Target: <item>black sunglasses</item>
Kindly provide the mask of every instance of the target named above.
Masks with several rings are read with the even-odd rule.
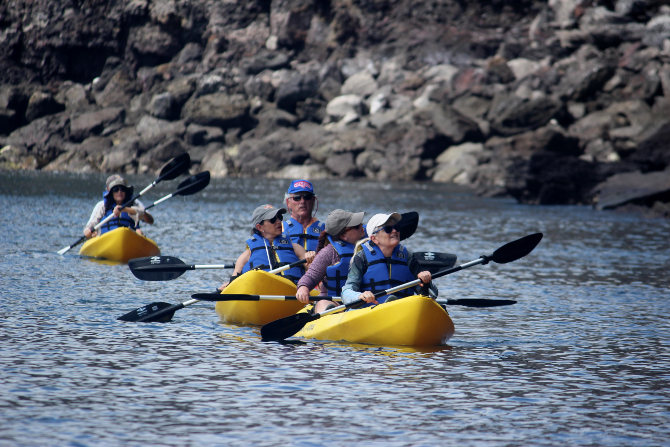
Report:
[[[265,220],[273,224],[277,222],[277,220],[282,221],[283,219],[283,218],[281,214],[278,214],[273,217],[274,218],[268,219]]]
[[[383,230],[384,231],[388,234],[391,234],[394,230],[399,231],[396,225],[387,225],[374,231],[373,234],[375,234]]]
[[[119,192],[120,191],[124,191],[125,193],[125,188],[122,186],[114,186],[110,191],[113,193]]]
[[[313,194],[307,194],[303,195],[299,195],[290,197],[295,201],[298,202],[304,200],[311,200],[315,197],[314,196]]]

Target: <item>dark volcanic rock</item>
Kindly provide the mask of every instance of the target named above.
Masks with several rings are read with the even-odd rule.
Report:
[[[670,4],[657,0],[593,2],[524,0],[515,2],[446,0],[442,2],[333,0],[328,2],[251,0],[243,2],[148,0],[73,1],[7,0],[0,3],[0,164],[5,168],[86,171],[93,170],[143,172],[155,170],[173,154],[185,150],[214,175],[334,177],[364,177],[383,180],[425,180],[457,182],[489,195],[511,195],[524,203],[591,203],[613,195],[609,177],[622,190],[656,191],[628,200],[607,200],[608,207],[630,202],[666,211],[664,187],[647,183],[667,173],[670,157]]]

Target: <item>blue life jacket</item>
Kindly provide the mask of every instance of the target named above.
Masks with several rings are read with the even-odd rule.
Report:
[[[311,224],[303,231],[303,226],[298,221],[291,217],[287,217],[283,222],[283,231],[290,236],[292,242],[302,246],[307,251],[316,251],[320,234],[325,228],[325,223],[321,222],[317,220]]]
[[[400,244],[394,249],[390,258],[386,258],[380,249],[368,241],[361,245],[368,265],[362,279],[361,291],[369,290],[375,293],[418,279],[409,269],[409,254],[406,248]],[[413,288],[408,288],[397,292],[393,294],[401,297],[413,295]],[[380,298],[377,298],[377,302],[381,303],[387,300],[388,294]]]
[[[113,218],[100,227],[99,231],[101,235],[116,228],[121,227],[127,227],[134,230],[139,226],[136,227],[134,219],[130,215],[123,211],[118,218]],[[113,208],[106,211],[101,221],[105,219],[113,213]]]
[[[274,239],[272,244],[266,239],[259,234],[255,234],[245,242],[251,251],[250,259],[243,268],[242,273],[246,272],[253,269],[259,269],[267,271],[280,267],[284,265],[293,263],[299,260],[293,249],[292,243],[288,236],[282,234]],[[293,267],[280,273],[283,276],[289,279],[295,283],[299,280],[303,273],[302,267]]]
[[[335,296],[340,296],[343,287],[346,281],[349,270],[351,257],[353,256],[354,246],[353,244],[340,240],[334,240],[331,235],[327,235],[328,239],[340,257],[340,261],[336,264],[328,266],[326,269],[326,274],[324,283],[328,292],[328,295]]]

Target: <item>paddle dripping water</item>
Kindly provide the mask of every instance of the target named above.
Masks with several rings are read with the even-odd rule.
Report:
[[[474,267],[437,279],[441,299],[515,299],[517,304],[493,308],[447,306],[456,331],[445,347],[416,350],[321,342],[261,343],[258,327],[221,324],[211,302],[197,302],[174,314],[171,322],[142,324],[117,321],[117,316],[152,302],[183,303],[195,292],[211,291],[229,277],[227,270],[197,270],[167,282],[141,282],[125,265],[105,265],[80,258],[73,250],[61,257],[54,253],[82,229],[106,175],[0,172],[0,224],[2,228],[0,289],[3,293],[0,400],[0,444],[29,446],[48,445],[227,445],[460,445],[473,447],[518,445],[623,446],[664,446],[670,435],[667,410],[670,361],[667,281],[670,222],[576,207],[527,207],[506,200],[478,198],[461,189],[443,185],[314,180],[322,219],[334,208],[365,210],[367,218],[378,212],[418,210],[421,219],[415,233],[403,243],[415,251],[435,251],[458,254],[459,264],[489,253],[507,242],[540,230],[545,238],[529,255],[514,262]],[[155,207],[156,224],[146,229],[147,236],[159,242],[163,252],[194,264],[219,264],[235,258],[249,234],[248,216],[259,203],[280,204],[288,180],[214,179],[204,191],[189,197],[174,197],[167,206]],[[174,191],[176,182],[161,182],[142,199],[146,204]],[[153,177],[126,176],[131,185],[148,185]]]

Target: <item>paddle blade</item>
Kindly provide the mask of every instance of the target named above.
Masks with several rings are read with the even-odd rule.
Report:
[[[433,252],[416,252],[412,253],[412,256],[420,266],[421,270],[427,270],[434,274],[440,270],[453,267],[457,260],[457,256],[449,253]]]
[[[517,240],[510,242],[499,248],[490,256],[490,260],[502,264],[512,262],[525,256],[531,252],[539,243],[543,236],[543,234],[538,232],[538,233],[531,234]]]
[[[72,244],[63,248],[57,252],[59,255],[63,255],[72,248],[84,241],[86,238],[87,237],[83,236],[76,241]]]
[[[174,158],[166,164],[162,168],[159,175],[159,178],[156,182],[163,180],[171,180],[188,171],[190,167],[191,163],[190,157],[188,153],[184,153]]]
[[[147,321],[146,318],[156,314],[161,311],[173,307],[173,305],[169,303],[163,302],[154,302],[152,303],[134,310],[117,318],[117,320],[135,322],[143,321]],[[169,321],[174,313],[174,310],[169,316],[169,318],[165,321]]]
[[[516,300],[503,300],[475,299],[449,299],[445,301],[436,301],[440,304],[445,305],[458,305],[468,307],[474,307],[478,308],[493,307],[516,304]]]
[[[210,180],[210,171],[205,171],[192,176],[191,176],[185,180],[180,183],[177,190],[173,195],[182,195],[182,196],[195,194],[205,188],[209,184]]]
[[[395,226],[398,231],[400,235],[400,240],[406,239],[413,235],[416,230],[418,226],[419,218],[419,214],[414,211],[402,213],[402,218]]]
[[[178,258],[170,256],[154,256],[150,257],[135,258],[129,261],[128,265],[133,275],[142,280],[147,281],[164,281],[176,279],[182,275],[187,270],[191,269],[191,266],[185,264]]]
[[[305,313],[298,313],[269,323],[261,327],[261,335],[263,341],[281,341],[294,335],[301,330],[304,326],[310,322],[320,318],[320,314],[312,315]]]

